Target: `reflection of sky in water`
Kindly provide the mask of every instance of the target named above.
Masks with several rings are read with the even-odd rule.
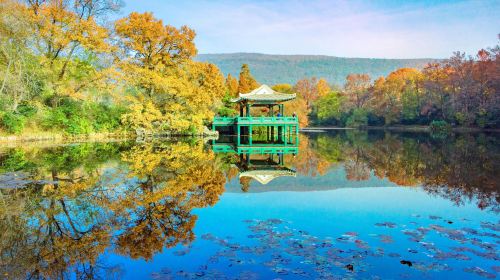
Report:
[[[318,255],[328,256],[328,250],[339,248],[345,252],[336,254],[347,258],[366,251],[376,254],[359,260],[337,262],[332,271],[342,275],[364,277],[375,275],[385,278],[397,278],[401,277],[420,278],[426,276],[433,278],[467,278],[496,276],[493,266],[498,265],[498,261],[478,256],[470,252],[457,253],[445,259],[435,259],[436,248],[429,249],[430,243],[444,252],[453,252],[450,247],[468,247],[480,252],[486,251],[468,240],[462,242],[450,239],[449,232],[432,230],[427,233],[420,244],[409,239],[413,237],[403,232],[435,224],[448,229],[475,228],[480,232],[496,233],[491,229],[481,228],[480,221],[491,221],[496,224],[498,218],[495,214],[480,210],[473,204],[458,207],[448,200],[431,196],[417,189],[397,188],[350,188],[329,191],[307,192],[269,192],[257,194],[243,194],[225,193],[214,207],[195,210],[198,219],[195,229],[197,238],[187,250],[181,245],[157,255],[150,263],[140,261],[132,262],[125,258],[109,256],[108,261],[112,263],[122,263],[125,268],[125,277],[132,279],[151,277],[152,273],[159,278],[177,277],[208,278],[222,276],[208,273],[215,269],[230,277],[245,277],[252,278],[253,274],[240,273],[247,271],[255,271],[264,279],[275,278],[290,279],[303,277],[302,273],[316,278],[315,271],[300,257],[293,257],[285,264],[270,264],[271,251],[279,252],[282,257],[291,257],[286,252],[289,237],[284,237],[278,248],[270,250],[260,256],[253,253],[243,253],[240,249],[229,247],[229,251],[235,252],[236,256],[220,257],[217,263],[211,263],[210,258],[225,247],[212,240],[206,240],[200,237],[208,233],[238,246],[254,246],[260,243],[255,239],[244,220],[282,219],[286,223],[277,229],[285,232],[284,225],[294,232],[293,238],[308,239],[308,235],[300,234],[298,230],[305,231],[323,241],[331,239],[334,247],[316,250]],[[482,240],[481,245],[488,241],[496,248],[499,238],[476,236]],[[397,224],[394,228],[374,225],[385,222]],[[401,264],[401,259],[413,262],[412,267]],[[354,273],[348,271],[347,264],[354,264]],[[464,255],[471,260],[456,260]],[[384,249],[384,256],[380,256],[379,247]],[[172,273],[161,273],[167,267]],[[391,238],[379,234],[391,236],[394,242],[387,243]],[[177,271],[192,272],[192,274],[182,274]],[[429,272],[423,272],[424,267],[430,268]],[[474,235],[466,234],[467,240]],[[359,269],[367,269],[365,274]],[[470,268],[469,274],[463,271]],[[493,255],[498,258],[497,250]],[[266,261],[268,266],[262,266]]]
[[[248,192],[286,191],[310,191],[329,190],[343,188],[378,187],[389,186],[398,187],[398,185],[389,181],[387,178],[381,179],[373,176],[373,172],[369,172],[372,176],[367,180],[361,181],[352,181],[347,179],[346,172],[342,165],[338,165],[329,169],[327,173],[323,175],[309,176],[299,174],[295,177],[280,177],[276,178],[267,184],[263,185],[255,181],[251,181],[251,187]],[[226,190],[229,192],[241,192],[241,186],[237,177],[226,184]]]

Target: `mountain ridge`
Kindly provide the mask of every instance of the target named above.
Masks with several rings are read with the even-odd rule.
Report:
[[[299,80],[306,77],[321,77],[326,79],[329,83],[339,85],[343,84],[347,75],[353,73],[365,73],[370,75],[372,79],[387,75],[398,68],[409,67],[421,69],[431,62],[436,62],[442,59],[426,58],[394,59],[384,58],[362,58],[342,57],[323,55],[283,55],[237,52],[239,53],[199,54],[196,58],[197,61],[209,62],[218,66],[224,75],[230,74],[237,77],[243,63],[248,64],[253,75],[260,83],[270,84],[287,83],[294,84]]]

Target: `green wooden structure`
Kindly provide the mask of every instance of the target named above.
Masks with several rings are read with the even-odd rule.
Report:
[[[234,144],[238,147],[249,146],[254,146],[263,143],[278,143],[283,145],[284,147],[298,145],[298,140],[299,124],[297,116],[284,116],[284,102],[295,99],[296,94],[287,94],[276,92],[266,85],[263,85],[249,93],[244,94],[240,93],[238,98],[230,100],[239,105],[239,116],[229,117],[215,117],[212,124],[213,132],[222,127],[231,131],[237,138]],[[253,116],[252,112],[252,108],[267,108],[267,112],[262,116]],[[253,133],[257,130],[261,133],[255,137]]]

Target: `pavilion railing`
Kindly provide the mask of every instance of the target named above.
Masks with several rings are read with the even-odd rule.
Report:
[[[215,117],[213,121],[213,125],[224,125],[237,124],[244,125],[248,124],[257,125],[268,125],[291,124],[298,124],[298,118],[292,116],[274,117],[267,117],[262,116],[258,117]]]

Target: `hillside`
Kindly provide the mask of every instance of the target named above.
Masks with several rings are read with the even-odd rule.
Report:
[[[346,76],[351,73],[367,73],[374,79],[380,76],[385,76],[391,72],[399,68],[406,67],[423,68],[427,63],[437,60],[431,59],[383,59],[361,58],[348,58],[328,56],[312,55],[273,55],[250,53],[235,53],[233,54],[201,54],[197,56],[196,60],[210,62],[216,64],[226,76],[229,73],[237,77],[239,73],[241,65],[245,63],[249,64],[251,70],[254,76],[259,82],[268,84],[287,83],[293,84],[298,80],[305,77],[325,77],[331,84],[343,85]]]

